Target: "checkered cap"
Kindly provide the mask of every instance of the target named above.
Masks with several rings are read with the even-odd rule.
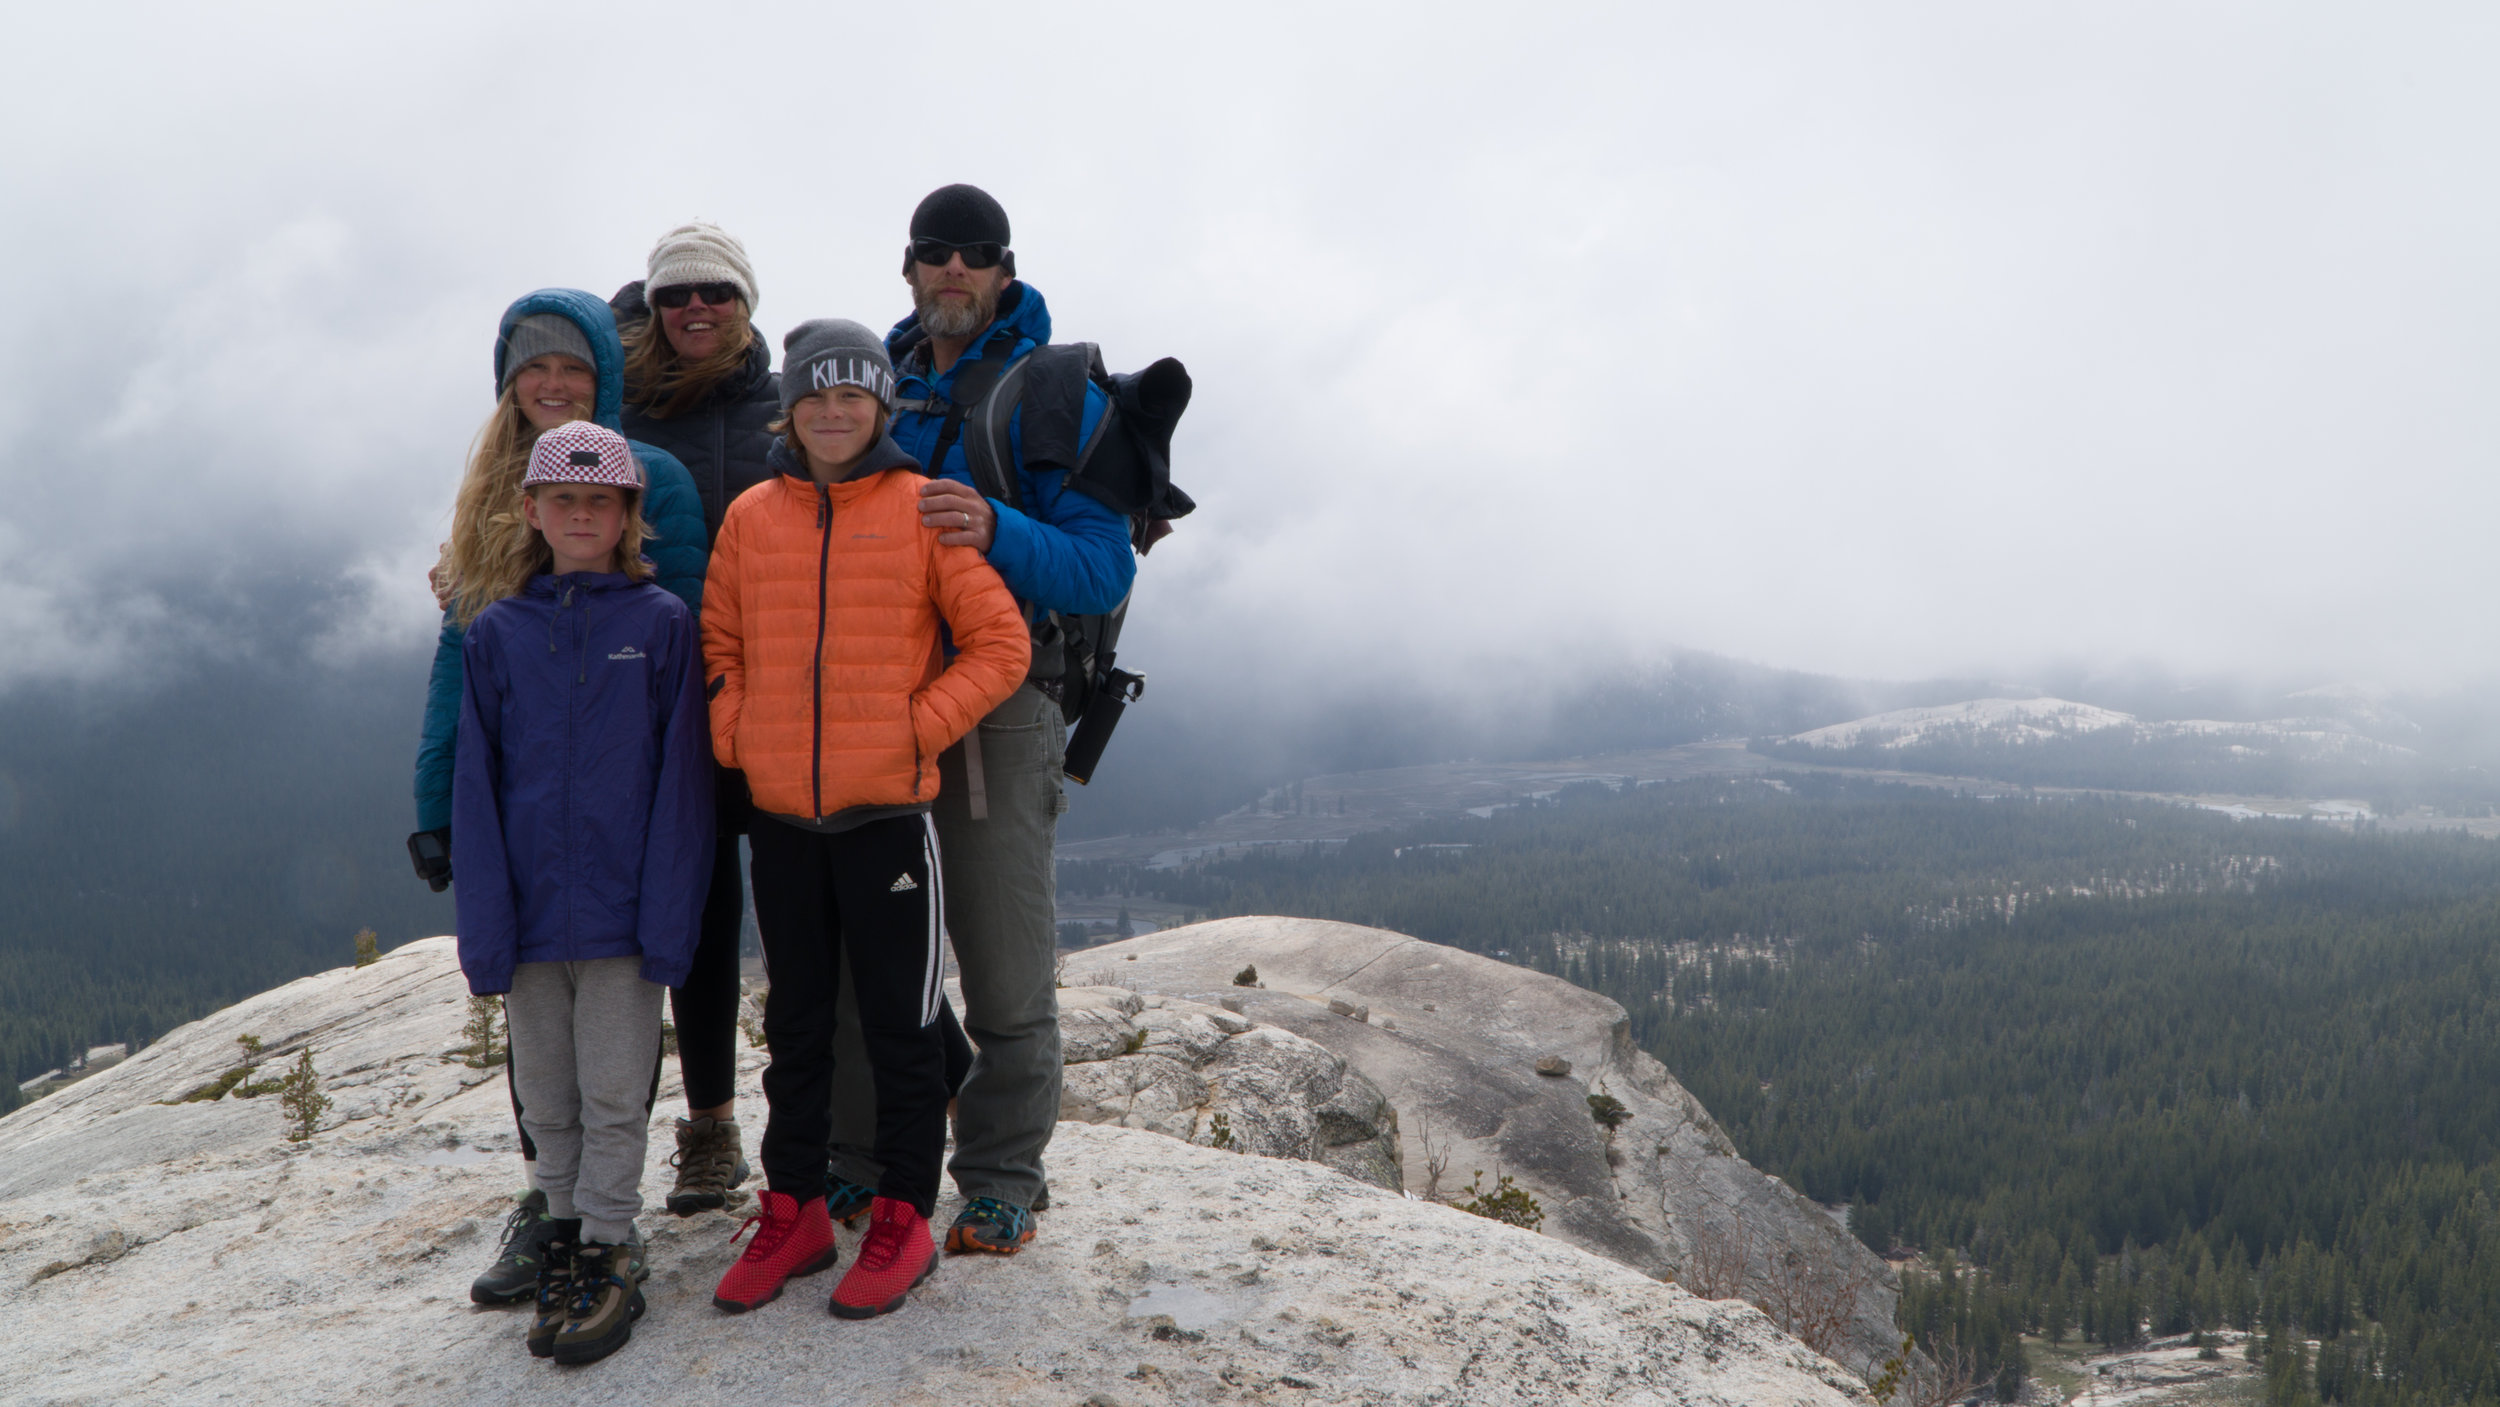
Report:
[[[644,486],[642,472],[621,435],[592,422],[576,420],[544,432],[533,447],[522,487],[544,484],[598,484],[638,490]]]

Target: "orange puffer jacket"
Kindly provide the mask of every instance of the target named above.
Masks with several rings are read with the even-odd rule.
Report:
[[[729,507],[710,560],[701,615],[713,746],[721,764],[744,770],[759,810],[818,820],[854,807],[926,804],[939,792],[938,755],[1014,692],[1029,669],[1030,637],[1007,588],[977,549],[938,544],[938,532],[920,523],[917,464],[888,438],[843,482],[823,486],[789,472],[788,450],[775,447],[781,474],[744,492]],[[957,652],[950,665],[941,654],[941,624],[950,631]]]

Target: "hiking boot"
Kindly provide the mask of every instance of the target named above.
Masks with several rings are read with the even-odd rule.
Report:
[[[552,1342],[552,1356],[558,1364],[584,1364],[600,1360],[624,1346],[630,1339],[633,1324],[646,1310],[641,1286],[649,1274],[639,1233],[622,1245],[583,1241],[573,1253],[572,1293],[565,1321]]]
[[[665,1199],[666,1210],[681,1217],[726,1206],[729,1191],[745,1181],[751,1172],[743,1157],[738,1125],[733,1121],[708,1118],[676,1120],[677,1150],[669,1160],[678,1170],[674,1188]]]
[[[556,1338],[566,1321],[572,1295],[575,1252],[579,1238],[578,1218],[552,1221],[555,1229],[544,1245],[542,1259],[536,1276],[533,1318],[524,1340],[533,1357],[546,1358],[552,1355]]]
[[[984,1196],[971,1199],[952,1224],[947,1235],[946,1249],[953,1253],[980,1252],[1014,1255],[1035,1237],[1036,1225],[1033,1215],[1025,1209],[998,1199]]]
[[[801,1203],[789,1195],[767,1189],[759,1197],[760,1214],[747,1218],[732,1238],[761,1223],[740,1260],[725,1273],[714,1294],[714,1306],[733,1314],[756,1309],[777,1297],[787,1279],[819,1273],[835,1264],[839,1255],[821,1196]]]
[[[903,1306],[910,1290],[933,1274],[939,1259],[928,1221],[912,1205],[880,1196],[874,1199],[869,1230],[854,1263],[834,1290],[828,1308],[835,1317],[863,1319],[888,1313]]]
[[[473,1302],[482,1305],[510,1305],[531,1299],[554,1223],[547,1213],[548,1203],[545,1193],[533,1188],[523,1194],[504,1225],[497,1261],[473,1281],[470,1292]]]
[[[828,1174],[826,1204],[829,1218],[847,1229],[857,1229],[859,1223],[870,1211],[876,1195],[871,1188]]]

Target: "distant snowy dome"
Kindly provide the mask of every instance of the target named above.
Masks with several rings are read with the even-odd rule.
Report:
[[[2065,735],[2139,726],[2133,715],[2062,699],[2041,697],[2027,699],[1983,698],[1950,705],[1896,710],[1795,735],[1787,741],[1812,747],[1842,749],[1860,746],[1906,748],[1929,740],[1932,735],[1985,733],[2009,742],[2043,741]]]

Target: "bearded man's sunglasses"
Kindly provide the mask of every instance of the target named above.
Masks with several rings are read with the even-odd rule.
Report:
[[[697,299],[708,306],[726,306],[739,297],[736,285],[726,281],[674,285],[661,289],[649,296],[649,302],[658,308],[675,309],[687,306],[690,301]]]
[[[935,267],[944,265],[952,255],[960,253],[966,269],[981,270],[996,266],[1005,255],[1005,246],[995,242],[981,242],[958,244],[923,238],[912,241],[911,252],[915,261]]]

